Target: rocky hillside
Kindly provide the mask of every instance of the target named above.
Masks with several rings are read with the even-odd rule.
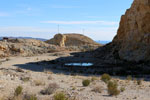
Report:
[[[86,50],[91,49],[89,48],[95,49],[100,46],[101,46],[101,45],[97,43],[88,37],[80,34],[57,34],[54,36],[55,37],[47,41],[46,42],[50,44],[56,45],[62,47],[70,47],[68,48],[72,47],[76,47],[76,49],[81,49],[85,48]]]
[[[39,40],[29,39],[10,39],[6,42],[7,41],[0,41],[0,57],[15,56],[19,55],[24,56],[31,56],[35,55],[40,54],[51,52],[55,52],[61,50],[59,51],[63,50],[61,51],[65,50],[64,48],[60,48],[60,47],[48,44]]]
[[[137,61],[135,62],[144,61],[149,61],[150,59],[150,0],[134,0],[133,4],[132,4],[131,8],[126,11],[125,15],[122,16],[119,28],[117,34],[113,40],[113,42],[109,44],[104,47],[99,49],[99,52],[104,52],[105,56],[106,59],[111,58],[120,59],[128,61]],[[100,54],[99,56],[101,56]]]

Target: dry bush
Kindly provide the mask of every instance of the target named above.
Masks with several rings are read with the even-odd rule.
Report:
[[[131,81],[132,80],[132,76],[130,75],[128,75],[127,78],[128,81]]]
[[[142,80],[137,80],[137,84],[140,85],[142,85]]]
[[[25,96],[24,94],[24,99],[22,100],[37,100],[37,99],[36,95],[32,95],[26,94]]]
[[[14,95],[17,96],[21,95],[22,94],[22,90],[23,90],[22,86],[18,86],[15,90],[15,91]]]
[[[46,95],[50,95],[54,93],[59,87],[56,83],[50,83],[48,86],[48,87],[41,91],[41,94]]]
[[[109,95],[114,96],[116,96],[120,94],[120,91],[118,89],[118,84],[115,82],[109,81],[107,86],[108,90],[107,90]]]
[[[95,86],[92,90],[93,92],[100,93],[102,92],[102,87],[100,86]]]
[[[48,80],[52,80],[53,78],[54,77],[50,76],[49,75]]]
[[[53,98],[55,99],[53,100],[68,100],[68,98],[64,92],[59,92],[55,94]]]
[[[123,88],[122,86],[120,89],[120,92],[124,92],[125,90],[124,86]]]
[[[16,71],[19,72],[25,73],[24,72],[21,68],[17,68]]]
[[[44,73],[48,74],[52,74],[54,73],[49,70],[45,69],[44,68]]]
[[[39,80],[34,80],[34,84],[37,86],[45,85],[45,83],[43,81]]]
[[[21,80],[25,82],[28,82],[30,79],[30,77],[21,77]]]
[[[92,82],[96,80],[98,80],[98,78],[94,76],[91,78],[91,80]]]

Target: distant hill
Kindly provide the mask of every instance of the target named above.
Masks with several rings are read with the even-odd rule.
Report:
[[[112,41],[103,41],[97,40],[99,41],[94,41],[100,44],[106,44]]]
[[[33,39],[42,41],[46,41],[48,39],[38,38],[26,37],[9,37],[7,38],[12,38],[25,39]],[[0,37],[0,40],[4,39],[2,38],[4,37]]]

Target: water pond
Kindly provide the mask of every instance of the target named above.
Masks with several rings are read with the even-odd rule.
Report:
[[[84,67],[93,66],[93,63],[66,63],[65,66],[83,66]]]

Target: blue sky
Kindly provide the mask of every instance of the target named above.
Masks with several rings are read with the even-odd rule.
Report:
[[[84,30],[84,35],[86,35],[90,37],[95,40],[112,40],[115,35],[118,28],[121,15],[125,13],[126,9],[128,9],[131,5],[133,1],[134,0],[0,0],[0,36],[22,36],[37,37],[44,38],[48,39],[54,37],[52,36],[58,32],[57,29],[59,23],[60,27],[60,32],[63,33],[79,33],[83,34],[83,28]]]

